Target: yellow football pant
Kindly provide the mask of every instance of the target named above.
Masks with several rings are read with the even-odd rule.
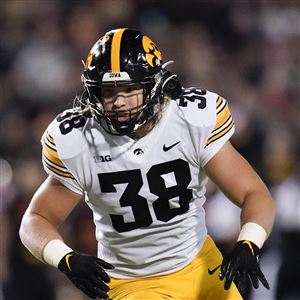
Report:
[[[208,236],[201,250],[194,260],[189,265],[178,271],[170,274],[146,278],[136,279],[119,279],[111,278],[109,295],[112,300],[163,300],[167,299],[182,300],[220,300],[227,299],[242,300],[242,297],[233,283],[228,291],[224,291],[224,281],[221,281],[218,276],[219,272],[219,267],[213,274],[209,274],[208,269],[213,270],[222,263],[222,256],[212,239]]]

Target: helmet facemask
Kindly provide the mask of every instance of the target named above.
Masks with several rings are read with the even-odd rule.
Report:
[[[155,116],[159,112],[164,96],[160,91],[163,82],[161,74],[157,74],[152,78],[146,80],[141,83],[131,82],[112,83],[99,85],[85,84],[87,92],[88,98],[87,100],[90,106],[91,113],[103,128],[109,133],[115,135],[128,135],[135,131]],[[106,110],[104,102],[105,97],[103,94],[107,87],[115,88],[120,87],[128,88],[138,85],[142,88],[143,98],[142,103],[137,103],[137,105],[129,109],[123,110]],[[122,116],[126,116],[127,120],[123,121],[119,121]]]

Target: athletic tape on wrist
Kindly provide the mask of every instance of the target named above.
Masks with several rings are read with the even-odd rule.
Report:
[[[238,239],[238,241],[244,240],[248,240],[255,244],[258,248],[262,248],[263,245],[267,237],[267,234],[264,228],[258,224],[257,223],[249,222],[247,223],[246,223],[242,226]]]
[[[48,264],[57,268],[60,261],[66,254],[73,251],[70,247],[69,247],[62,241],[58,239],[54,239],[56,240],[52,240],[47,243],[43,250],[43,260]]]

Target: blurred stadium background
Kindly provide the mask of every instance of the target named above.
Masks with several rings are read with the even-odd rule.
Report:
[[[0,299],[11,300],[66,300],[87,299],[71,286],[64,276],[52,268],[44,266],[32,257],[21,245],[18,234],[20,220],[36,188],[46,178],[42,168],[40,138],[47,125],[61,110],[71,106],[74,98],[82,90],[80,78],[83,67],[81,61],[85,59],[92,45],[108,30],[119,27],[129,27],[138,29],[149,35],[157,42],[165,61],[172,59],[176,62],[170,68],[179,75],[184,86],[196,86],[219,93],[228,100],[236,123],[236,134],[232,141],[236,148],[248,159],[270,188],[278,206],[278,212],[273,233],[265,245],[261,263],[271,286],[271,291],[261,289],[249,295],[249,299],[300,299],[299,255],[300,251],[300,165],[299,159],[300,105],[299,73],[300,47],[300,0],[236,0],[186,1],[90,0],[35,0],[1,0],[0,5],[0,91],[1,95],[0,118],[1,139],[0,146],[0,183],[1,195],[0,218],[1,222],[0,243]],[[224,253],[234,243],[239,227],[239,210],[225,200],[223,195],[211,184],[206,205],[209,231]],[[89,209],[83,204],[76,209],[62,229],[68,243],[79,250],[95,254],[94,227]]]

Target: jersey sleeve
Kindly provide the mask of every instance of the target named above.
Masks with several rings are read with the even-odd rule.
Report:
[[[204,149],[202,159],[201,166],[203,167],[222,147],[230,138],[233,134],[235,129],[234,125],[234,121],[231,114],[227,101],[221,97],[218,97],[216,101],[215,118],[215,124],[207,139]]]
[[[41,139],[42,149],[42,160],[44,168],[47,174],[53,176],[69,189],[79,194],[83,194],[83,189],[81,188],[73,174],[72,174],[61,159],[54,138],[50,133],[51,128],[48,128],[43,135]]]

